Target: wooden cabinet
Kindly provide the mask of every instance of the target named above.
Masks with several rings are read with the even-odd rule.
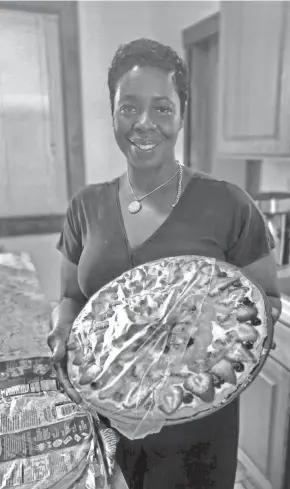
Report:
[[[290,357],[289,353],[290,337],[290,326],[279,322],[276,326],[275,339],[277,346],[267,360],[263,369],[255,381],[241,396],[240,413],[240,426],[239,459],[247,473],[247,480],[243,483],[247,489],[247,481],[250,489],[284,489],[285,480],[287,475],[287,466],[289,435],[290,382]]]
[[[251,158],[266,155],[290,155],[290,2],[277,1],[261,2],[257,1],[247,2],[230,2],[221,2],[219,53],[219,86],[217,151],[219,155],[236,155]]]

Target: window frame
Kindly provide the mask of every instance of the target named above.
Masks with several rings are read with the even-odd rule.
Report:
[[[59,30],[59,41],[61,68],[61,85],[63,97],[62,103],[64,122],[66,183],[68,199],[70,200],[77,191],[84,186],[86,181],[85,172],[84,149],[82,109],[81,82],[78,11],[78,2],[70,1],[28,1],[24,0],[11,2],[12,1],[0,1],[0,9],[7,9],[11,11],[18,11],[43,14],[53,14],[58,16]],[[46,215],[36,215],[0,217],[0,238],[5,237],[41,234],[49,234],[61,232],[65,214],[48,214]]]

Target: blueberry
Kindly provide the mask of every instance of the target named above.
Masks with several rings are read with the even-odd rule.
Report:
[[[192,402],[194,398],[194,396],[190,393],[186,393],[183,398],[182,401],[184,404],[188,404],[192,403]]]
[[[236,280],[232,283],[233,288],[234,287],[242,287],[242,283],[241,283],[240,279],[238,279]]]
[[[224,271],[219,271],[218,273],[218,277],[225,278],[228,276],[226,272]]]
[[[213,375],[213,385],[218,388],[226,382],[220,377],[216,375]]]
[[[256,317],[257,318],[253,318],[251,321],[251,323],[253,326],[257,326],[261,325],[261,321],[260,319]]]
[[[194,343],[194,339],[192,338],[190,338],[188,342],[187,347],[189,347],[193,345]]]
[[[242,372],[244,371],[244,367],[243,363],[239,362],[235,362],[233,365],[235,371],[238,372]]]
[[[243,343],[245,347],[249,350],[251,350],[253,347],[254,346],[254,342],[252,341],[247,341]]]
[[[164,349],[164,352],[165,354],[169,352],[169,347],[167,344]]]
[[[245,297],[243,301],[243,304],[247,306],[251,307],[255,304],[247,297]]]

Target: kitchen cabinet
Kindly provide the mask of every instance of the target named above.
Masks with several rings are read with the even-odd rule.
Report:
[[[242,156],[247,159],[269,155],[290,156],[290,3],[281,1],[257,2],[221,2],[219,46],[219,80],[217,138],[217,152],[219,156]]]
[[[282,314],[281,319],[275,326],[275,335],[276,349],[272,351],[266,362],[264,367],[254,382],[241,396],[240,409],[240,425],[239,460],[246,472],[247,477],[243,484],[246,489],[284,489],[286,484],[289,453],[289,429],[290,395],[290,318]],[[287,307],[284,300],[284,309]]]

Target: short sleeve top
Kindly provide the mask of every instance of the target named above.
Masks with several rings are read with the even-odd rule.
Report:
[[[128,269],[153,260],[165,257],[191,254],[212,257],[242,267],[246,266],[269,254],[274,246],[274,242],[264,218],[249,195],[236,185],[211,178],[204,178],[197,174],[189,182],[182,195],[178,204],[157,231],[139,246],[133,250],[129,245],[122,216],[119,199],[119,178],[107,183],[88,185],[78,192],[70,202],[57,247],[67,259],[78,266],[79,285],[84,295],[89,298],[104,285],[112,280]]]

